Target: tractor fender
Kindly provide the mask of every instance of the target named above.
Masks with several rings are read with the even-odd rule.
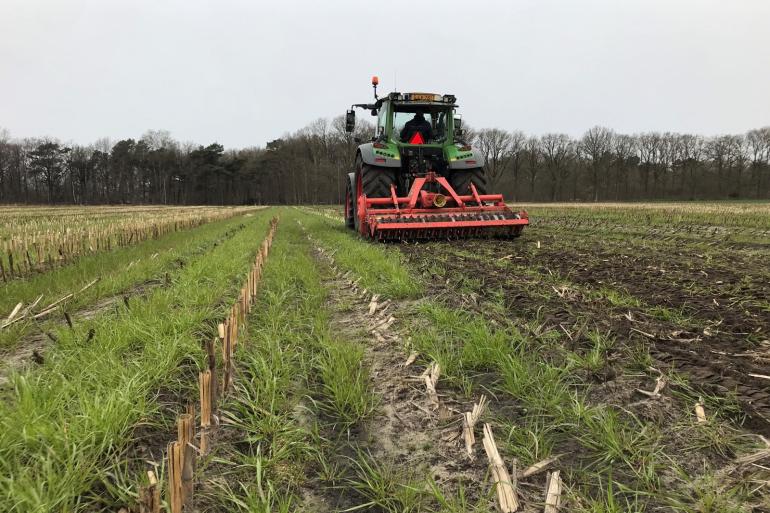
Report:
[[[397,151],[386,149],[382,150],[374,148],[373,143],[366,143],[358,146],[358,151],[364,163],[371,166],[382,167],[401,168],[401,163],[400,156]]]
[[[466,151],[458,151],[451,155],[448,161],[448,165],[449,169],[458,170],[471,169],[483,167],[486,163],[486,160],[482,153],[476,148],[472,148],[470,152]]]

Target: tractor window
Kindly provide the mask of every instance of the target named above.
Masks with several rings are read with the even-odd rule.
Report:
[[[437,111],[435,112],[424,112],[423,114],[425,119],[431,124],[436,140],[441,140],[445,137],[446,123],[446,113]],[[414,118],[415,112],[398,111],[394,113],[393,128],[393,138],[396,140],[400,140],[400,134],[406,123]]]
[[[438,115],[438,119],[435,130],[436,134],[444,134],[446,130],[446,112],[440,112]],[[439,138],[442,135],[438,135]]]
[[[415,113],[411,112],[395,112],[394,123],[394,133],[398,138],[401,131],[406,123],[414,118]],[[431,123],[431,126],[435,126],[433,118],[430,113],[424,113],[424,116],[427,121]]]
[[[379,110],[378,119],[377,135],[384,133],[386,129],[387,113],[388,108],[383,108]]]

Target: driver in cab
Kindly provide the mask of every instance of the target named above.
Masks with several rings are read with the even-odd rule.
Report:
[[[422,112],[416,112],[412,120],[406,122],[400,134],[401,140],[405,142],[411,141],[415,134],[419,133],[425,141],[433,139],[434,135],[430,122],[426,120]]]

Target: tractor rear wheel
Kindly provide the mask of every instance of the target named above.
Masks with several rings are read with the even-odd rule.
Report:
[[[355,189],[352,194],[353,206],[352,210],[353,214],[353,226],[356,232],[362,233],[358,208],[359,206],[358,201],[360,194],[369,198],[381,198],[390,196],[390,185],[396,183],[396,169],[390,168],[371,166],[364,163],[360,155],[356,158],[356,171],[354,179]]]
[[[396,169],[383,167],[371,166],[364,163],[360,155],[356,159],[356,169],[360,174],[362,182],[362,193],[369,198],[375,198],[390,197],[390,184],[396,184]]]
[[[395,171],[391,168],[369,166],[364,164],[361,168],[363,194],[370,198],[377,198],[390,197],[391,192],[390,185],[396,183],[396,176]]]
[[[480,195],[487,194],[487,181],[483,168],[472,168],[474,169],[461,170],[457,170],[452,173],[450,182],[452,186],[459,195],[467,195],[472,194],[470,184],[473,184]]]

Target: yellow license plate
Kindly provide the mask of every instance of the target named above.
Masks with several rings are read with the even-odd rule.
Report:
[[[422,93],[413,93],[409,96],[412,101],[433,101],[435,100],[435,96],[434,94]]]

